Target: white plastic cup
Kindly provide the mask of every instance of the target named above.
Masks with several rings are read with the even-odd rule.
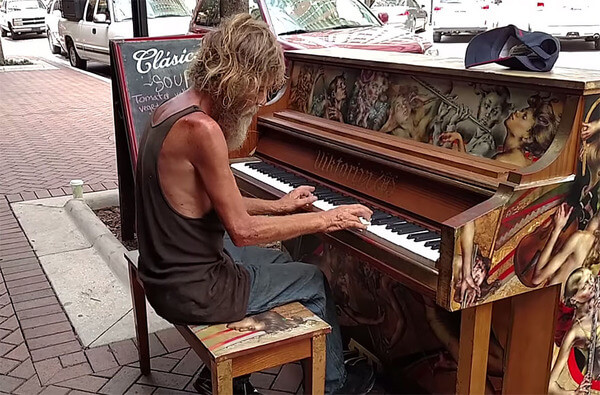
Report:
[[[80,199],[84,198],[83,197],[83,180],[72,180],[71,179],[70,184],[72,190],[73,198]]]

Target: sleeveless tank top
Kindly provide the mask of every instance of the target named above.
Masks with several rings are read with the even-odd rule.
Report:
[[[177,324],[191,324],[229,322],[241,319],[246,315],[250,285],[250,275],[245,268],[234,263],[224,250],[223,245],[224,228],[216,212],[212,210],[201,218],[190,218],[176,212],[167,201],[160,185],[158,170],[158,159],[164,141],[174,124],[182,117],[201,110],[195,105],[175,113],[156,125],[148,125],[139,145],[136,172],[136,224],[140,256],[139,261],[139,272],[148,300],[158,314],[168,321]]]

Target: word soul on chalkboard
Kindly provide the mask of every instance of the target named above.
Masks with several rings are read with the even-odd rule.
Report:
[[[201,37],[180,36],[182,37],[130,39],[113,41],[111,55],[113,63],[116,67],[118,83],[124,116],[127,126],[128,138],[133,159],[137,158],[137,146],[142,134],[150,119],[151,113],[165,101],[184,91],[189,87],[188,70],[196,52],[199,48],[201,43]]]

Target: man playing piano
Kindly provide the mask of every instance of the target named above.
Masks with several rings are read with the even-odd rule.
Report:
[[[373,212],[362,205],[349,205],[322,212],[297,213],[315,201],[312,187],[302,186],[279,199],[271,201],[242,198],[229,165],[228,152],[240,146],[258,106],[265,103],[268,94],[279,88],[285,80],[285,68],[282,50],[266,24],[254,20],[248,15],[238,15],[227,20],[216,30],[206,35],[190,71],[191,88],[161,105],[154,113],[140,144],[136,174],[137,231],[140,254],[139,270],[148,299],[159,315],[172,322],[182,324],[233,322],[293,301],[299,301],[333,327],[332,333],[327,337],[326,388],[327,393],[367,393],[373,385],[374,372],[364,364],[344,365],[340,332],[336,321],[334,304],[322,272],[314,265],[291,261],[290,257],[278,251],[248,246],[293,238],[305,234],[350,229],[364,229]],[[246,378],[234,382],[235,392],[248,393],[254,391]],[[233,242],[224,246],[225,230]],[[202,382],[197,381],[197,389],[202,390]]]

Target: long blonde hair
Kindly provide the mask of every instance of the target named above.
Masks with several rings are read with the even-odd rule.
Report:
[[[190,78],[196,90],[206,92],[212,97],[223,102],[218,104],[221,108],[227,109],[243,107],[245,102],[252,94],[257,95],[262,89],[268,93],[280,88],[285,81],[285,64],[282,50],[276,38],[264,22],[255,20],[248,14],[238,14],[223,20],[217,29],[207,34],[203,38],[201,47],[190,67]]]

